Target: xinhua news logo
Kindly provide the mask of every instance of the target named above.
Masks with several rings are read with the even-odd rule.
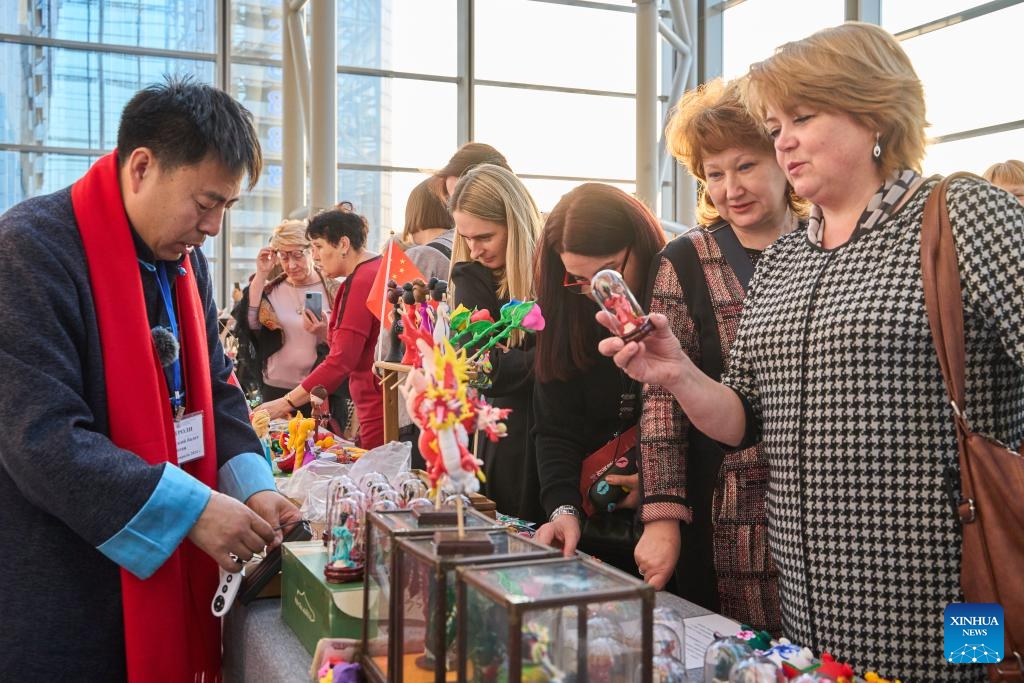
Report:
[[[993,603],[951,603],[946,608],[944,614],[944,656],[947,662],[955,664],[996,663],[1002,661],[1004,654],[1004,611],[1001,605]]]

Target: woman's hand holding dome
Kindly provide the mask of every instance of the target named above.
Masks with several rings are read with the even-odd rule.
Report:
[[[612,357],[617,366],[621,368],[632,378],[641,382],[669,387],[673,386],[679,381],[683,367],[688,360],[678,341],[669,328],[667,318],[660,314],[652,314],[648,317],[655,329],[641,342],[625,342],[617,336],[612,336],[601,341],[598,348],[603,355]],[[614,320],[605,310],[596,314],[598,322],[611,331],[616,330]]]

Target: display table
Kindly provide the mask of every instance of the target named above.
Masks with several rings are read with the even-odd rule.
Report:
[[[225,619],[223,639],[225,653],[223,670],[225,683],[256,683],[286,681],[298,683],[309,680],[311,657],[282,619],[280,599],[268,598],[254,601],[247,606],[236,603]],[[708,610],[665,592],[658,592],[656,605],[675,608],[686,618],[711,614]],[[691,676],[702,671],[702,662],[689,662]],[[701,680],[699,675],[693,680]]]

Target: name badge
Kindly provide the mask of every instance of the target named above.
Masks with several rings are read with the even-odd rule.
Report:
[[[203,435],[203,412],[199,411],[185,415],[175,422],[176,444],[178,464],[180,465],[203,457],[205,453],[205,447]]]

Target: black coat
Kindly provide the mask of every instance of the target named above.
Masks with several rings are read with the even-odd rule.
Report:
[[[541,500],[547,515],[563,504],[581,507],[582,497],[580,490],[581,468],[584,459],[634,424],[636,418],[624,420],[620,416],[620,407],[624,395],[631,395],[634,415],[640,386],[623,375],[610,358],[599,356],[593,366],[569,379],[536,383],[534,391],[534,443],[538,466]],[[621,509],[610,514],[616,518],[584,530],[579,549],[627,572],[637,574],[633,554],[636,533],[630,533],[634,516],[633,510]],[[603,537],[597,530],[611,531],[621,532]]]
[[[491,404],[500,408],[509,408],[513,411],[505,420],[508,429],[507,436],[495,443],[480,436],[480,450],[477,454],[484,462],[485,483],[482,492],[495,502],[499,512],[535,522],[543,522],[546,518],[540,504],[536,459],[531,434],[533,419],[532,397],[533,383],[534,340],[529,335],[521,348],[513,348],[505,352],[498,349],[491,350],[490,359],[493,367],[491,387],[483,392]],[[501,306],[508,302],[507,298],[499,299],[496,293],[497,285],[490,270],[474,261],[455,264],[452,274],[455,295],[452,308],[461,304],[470,309],[488,310],[496,321],[499,316]]]

